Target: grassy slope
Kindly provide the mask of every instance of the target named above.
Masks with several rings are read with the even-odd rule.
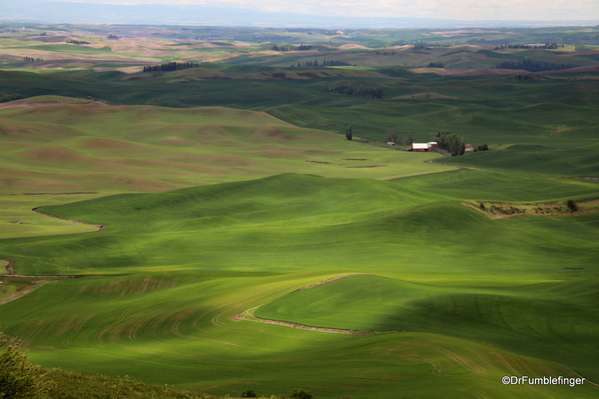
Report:
[[[494,151],[487,153],[474,153],[467,156],[441,159],[436,162],[448,165],[464,166],[521,173],[543,174],[560,176],[599,177],[599,161],[597,157],[598,144],[572,148],[566,147],[553,147],[516,145],[501,151]]]
[[[120,190],[125,191],[156,191],[202,184],[252,178],[296,170],[328,176],[347,176],[383,179],[449,169],[427,165],[422,161],[436,157],[431,154],[408,154],[347,141],[339,135],[315,130],[297,128],[263,113],[222,108],[172,109],[153,107],[110,107],[99,105],[54,105],[35,108],[14,107],[0,111],[1,146],[2,156],[0,167],[12,174],[12,178],[1,183],[3,191],[12,193],[35,192]]]
[[[70,105],[66,104],[34,108],[14,107],[0,111],[0,168],[5,178],[0,178],[1,204],[0,219],[4,225],[0,237],[23,236],[89,231],[89,227],[70,224],[33,213],[29,210],[36,206],[69,202],[122,192],[151,192],[196,185],[261,177],[276,173],[300,170],[318,175],[342,177],[346,176],[382,179],[448,170],[445,166],[434,166],[422,162],[437,156],[430,154],[412,154],[346,141],[342,136],[317,130],[296,128],[263,113],[220,108],[187,109],[183,110],[152,107],[113,107],[98,105]],[[43,101],[71,101],[67,98],[49,97]],[[87,195],[58,195],[78,192],[93,192]],[[47,193],[42,196],[23,195],[33,193]]]
[[[400,271],[408,273],[417,266],[422,271],[461,276],[474,272],[479,275],[508,275],[521,268],[529,273],[568,275],[562,264],[566,258],[586,265],[595,256],[594,237],[562,237],[557,226],[512,229],[509,221],[493,222],[452,200],[451,190],[478,175],[464,172],[442,190],[446,174],[427,176],[423,188],[418,178],[396,180],[389,183],[365,180],[335,179],[295,175],[284,175],[253,181],[192,188],[159,194],[109,197],[88,202],[56,207],[44,207],[42,211],[77,220],[108,225],[108,229],[92,234],[67,236],[59,238],[44,237],[4,241],[0,256],[17,260],[20,272],[37,274],[120,273],[130,271],[183,269],[187,270],[294,271],[347,267],[369,271]],[[528,195],[520,198],[530,201],[548,199],[557,194],[575,198],[596,195],[597,182],[550,181],[530,178]],[[484,199],[503,200],[515,181],[503,181],[502,175],[479,172],[494,189]],[[486,268],[482,272],[477,263],[458,254],[484,252]],[[579,223],[593,224],[597,215],[574,219]],[[425,255],[420,254],[423,245],[430,249]],[[452,269],[446,267],[446,259],[451,259]],[[535,192],[534,186],[543,186],[543,191]]]
[[[498,391],[492,388],[503,374],[566,375],[559,366],[450,336],[473,339],[564,364],[591,378],[598,372],[587,354],[597,350],[585,335],[596,328],[583,317],[595,318],[593,300],[596,291],[589,279],[596,274],[597,215],[577,218],[521,218],[491,221],[456,203],[482,194],[487,199],[517,198],[530,201],[566,196],[590,196],[597,192],[596,182],[508,176],[493,172],[463,171],[385,182],[292,175],[283,175],[259,180],[192,188],[157,194],[119,196],[43,209],[58,215],[110,226],[105,230],[91,234],[2,241],[1,256],[19,260],[16,269],[29,272],[121,272],[164,270],[161,274],[78,280],[50,284],[20,300],[0,308],[6,331],[26,338],[34,359],[48,365],[91,372],[124,373],[147,380],[160,381],[219,394],[234,393],[248,386],[278,393],[290,390],[287,380],[331,398],[349,393],[356,397],[383,397],[409,389],[408,397],[437,396],[441,392],[452,397],[464,397],[455,387],[468,385],[469,393],[494,397],[518,396],[527,390]],[[412,295],[405,307],[377,314],[365,313],[362,323],[444,334],[398,333],[357,337],[341,336],[231,320],[235,313],[261,304],[326,277],[352,271],[371,272],[427,284],[418,303]],[[546,345],[562,341],[565,333],[580,334],[587,351],[558,349],[545,356]],[[551,304],[573,323],[545,326],[543,315]],[[349,312],[373,307],[356,301],[352,290],[340,296],[349,300]],[[523,303],[538,305],[538,315],[531,319],[522,315]],[[581,397],[593,397],[595,387],[576,388]],[[483,192],[468,184],[479,179],[487,183]],[[568,390],[535,388],[567,397]],[[379,317],[400,314],[400,322]],[[577,301],[575,294],[587,294],[588,301]],[[537,337],[535,346],[525,344],[530,337]],[[380,374],[395,376],[381,382]],[[550,281],[569,284],[538,285]],[[461,329],[453,323],[459,315]],[[408,378],[399,386],[396,379]],[[197,273],[174,272],[187,269]],[[110,355],[103,349],[110,344]]]
[[[41,75],[10,72],[0,73],[0,88],[3,92],[24,94],[29,96],[55,94],[77,97],[93,96],[107,102],[126,104],[144,104],[174,107],[192,107],[213,105],[260,110],[264,110],[297,126],[329,130],[339,133],[349,124],[354,125],[357,136],[383,140],[385,130],[395,130],[404,134],[411,133],[419,141],[426,140],[439,131],[452,131],[463,136],[473,144],[521,143],[536,144],[540,142],[559,143],[581,143],[593,142],[593,128],[597,123],[597,77],[590,73],[547,76],[536,76],[533,80],[522,81],[510,76],[443,77],[432,74],[415,75],[398,68],[381,68],[371,73],[372,77],[332,77],[321,79],[263,79],[275,73],[273,68],[236,66],[232,71],[214,69],[213,74],[238,75],[249,79],[194,80],[210,69],[191,70],[162,74],[155,78],[129,81],[125,79],[151,76],[147,74],[131,76],[118,72],[92,73],[88,71],[74,71],[66,75],[61,74]],[[339,81],[382,85],[385,92],[383,101],[357,96],[323,92],[323,87]],[[309,69],[301,71],[296,68],[285,71],[291,75],[316,73]],[[429,99],[408,99],[413,95],[419,96],[431,92]],[[337,126],[331,129],[317,123],[326,122]],[[559,127],[563,129],[559,134],[552,133]],[[443,98],[443,96],[457,97],[459,100]]]
[[[412,333],[396,333],[367,336],[350,336],[298,330],[252,322],[240,322],[233,319],[235,313],[273,298],[327,275],[313,273],[279,276],[218,275],[214,273],[192,274],[168,273],[129,277],[75,280],[45,286],[19,301],[2,308],[3,317],[18,308],[23,317],[7,326],[9,330],[22,333],[33,351],[30,355],[32,360],[64,368],[115,375],[123,373],[155,383],[163,382],[211,393],[234,395],[246,388],[254,389],[259,394],[283,394],[298,386],[311,390],[320,398],[338,398],[346,394],[359,398],[386,398],[400,395],[407,398],[430,397],[466,398],[470,397],[515,398],[528,394],[559,397],[572,397],[572,387],[516,386],[498,390],[501,375],[573,375],[557,364],[513,354],[484,344],[434,334]],[[588,384],[575,388],[579,398],[590,398],[596,395],[596,388]]]
[[[255,313],[258,317],[281,320],[314,326],[370,331],[423,331],[487,342],[513,352],[557,361],[590,377],[596,379],[594,356],[599,350],[592,333],[599,328],[597,311],[594,307],[594,298],[598,291],[597,282],[593,280],[561,283],[544,283],[508,288],[470,288],[440,287],[409,283],[377,276],[352,276],[306,290],[297,291],[263,306]],[[552,347],[553,351],[547,352],[547,347]]]

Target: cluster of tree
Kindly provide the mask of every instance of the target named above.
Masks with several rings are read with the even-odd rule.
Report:
[[[299,48],[298,46],[297,49],[299,51],[305,51],[312,50],[313,48],[313,46],[300,44]]]
[[[0,103],[17,100],[20,99],[26,98],[25,96],[18,94],[0,94]]]
[[[199,67],[200,65],[197,63],[187,62],[183,63],[171,62],[170,63],[158,65],[147,66],[143,68],[143,72],[150,72],[169,71],[173,71]]]
[[[274,51],[286,52],[289,51],[305,51],[310,50],[314,48],[313,46],[300,44],[301,45],[297,47],[295,46],[287,46],[287,47],[274,44],[274,45],[269,48],[269,50]]]
[[[393,54],[394,55],[397,53],[393,52],[384,52],[383,55]],[[380,55],[380,54],[379,52],[375,52],[375,54]]]
[[[18,33],[18,30],[14,29],[10,29],[6,30],[3,30],[2,33]]]
[[[111,33],[108,37],[107,35],[107,39],[113,40],[117,40],[121,38],[120,37],[112,34]]]
[[[487,144],[482,144],[484,145],[479,145],[476,147],[474,149],[475,152],[482,151],[488,151],[489,149]]]
[[[429,68],[444,68],[444,64],[443,63],[435,62],[430,62],[428,65]]]
[[[562,48],[566,47],[562,44],[552,43],[548,44],[540,45],[514,44],[499,45],[493,49],[500,49],[498,50],[507,49],[555,49]]]
[[[402,143],[409,146],[413,144],[414,140],[411,134],[408,134],[402,142],[402,136],[401,134],[394,131],[387,131],[386,134],[386,141],[400,144]]]
[[[499,64],[495,68],[502,69],[519,69],[526,70],[531,72],[535,72],[555,70],[561,70],[570,69],[574,67],[572,64],[557,64],[539,61],[536,61],[528,59],[523,59],[525,60],[519,62],[507,61]]]
[[[436,136],[432,139],[437,142],[440,148],[448,151],[452,156],[463,155],[465,151],[465,145],[463,137],[453,133],[449,132],[438,132]]]
[[[72,40],[68,40],[67,43],[76,44],[90,44],[90,43],[86,41]]]
[[[289,46],[287,47],[283,46],[279,46],[275,44],[268,49],[271,51],[279,51],[281,52],[294,51],[296,50],[294,46]]]
[[[522,81],[525,80],[530,80],[534,79],[534,76],[532,75],[528,75],[528,74],[526,75],[518,75],[514,76],[514,79]]]
[[[361,96],[379,99],[383,97],[383,88],[379,86],[373,85],[366,85],[362,84],[345,82],[339,83],[331,83],[323,87],[324,91],[329,92],[333,92],[343,94]]]
[[[4,349],[0,356],[0,398],[34,398],[45,389],[47,388],[47,382],[43,371],[40,366],[31,364],[27,362],[26,355],[18,349],[21,343],[21,341],[0,332],[0,349]]]
[[[41,58],[36,58],[25,56],[27,57],[23,57],[23,61],[26,62],[38,62],[45,61]]]
[[[325,60],[320,63],[316,60],[317,61],[298,62],[296,66],[299,67],[317,67],[322,66],[320,67],[335,66],[356,66],[358,65],[348,63],[343,61],[331,60]],[[294,66],[296,65],[291,65]]]

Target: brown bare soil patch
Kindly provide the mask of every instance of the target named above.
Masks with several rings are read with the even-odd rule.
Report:
[[[89,140],[79,146],[80,148],[91,149],[142,149],[145,147],[134,144],[118,140],[109,139],[103,138],[98,138]]]
[[[183,139],[176,137],[167,137],[169,138],[162,139],[159,144],[170,146],[194,146],[198,145],[198,144],[188,140]]]
[[[337,126],[326,122],[317,122],[317,124],[330,127],[335,127]]]
[[[328,161],[322,161],[310,160],[306,160],[306,162],[309,162],[323,164],[331,164],[334,162]]]
[[[143,71],[143,66],[137,67],[139,66],[133,66],[131,67],[120,67],[115,68],[113,67],[93,68],[94,73],[95,72],[100,72],[117,71],[125,73],[130,74],[141,72]]]
[[[363,50],[373,50],[367,47],[355,44],[346,44],[339,47],[337,48],[340,50],[360,49]]]
[[[5,267],[6,272],[12,275],[16,274],[13,266],[16,262],[16,261],[10,259],[0,258],[0,260],[7,262],[7,266],[6,264]]]
[[[91,162],[91,158],[80,154],[75,151],[65,147],[55,146],[45,146],[47,147],[42,147],[24,151],[19,156],[38,161],[63,162]]]

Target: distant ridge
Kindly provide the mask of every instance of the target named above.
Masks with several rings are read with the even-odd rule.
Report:
[[[193,5],[179,6],[142,4],[130,6],[120,5],[34,0],[25,0],[17,2],[7,2],[3,4],[0,20],[9,21],[34,22],[111,24],[163,24],[186,25],[226,26],[281,27],[336,28],[425,28],[486,27],[522,27],[599,25],[599,19],[587,20],[558,20],[554,21],[512,20],[465,21],[424,18],[392,17],[357,17],[314,15],[283,12],[267,12],[245,8],[224,7]]]

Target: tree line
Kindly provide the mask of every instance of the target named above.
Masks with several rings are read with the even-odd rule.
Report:
[[[1,94],[0,92],[0,103],[12,101],[20,99],[26,98],[26,97],[20,94]]]
[[[269,48],[269,50],[274,51],[286,52],[289,51],[306,51],[311,50],[316,47],[313,46],[300,44],[301,45],[297,47],[295,46],[279,46],[275,44]]]
[[[463,155],[465,151],[465,143],[463,137],[453,133],[449,132],[438,132],[434,139],[438,144],[440,148],[448,151],[452,156]]]
[[[76,44],[90,44],[90,43],[86,41],[72,40],[68,40],[67,43]]]
[[[495,50],[510,49],[555,49],[562,48],[566,47],[562,44],[552,43],[548,44],[545,44],[541,46],[537,45],[517,44],[513,44],[501,45],[494,48]]]
[[[23,61],[26,62],[39,62],[44,61],[43,58],[36,58],[25,56],[27,57],[23,57]]]
[[[152,72],[169,71],[173,71],[199,67],[200,65],[197,63],[187,62],[183,63],[171,62],[170,63],[157,65],[147,66],[143,68],[143,72]]]
[[[557,64],[539,61],[534,61],[529,59],[525,59],[519,62],[509,61],[503,62],[496,66],[496,68],[501,69],[519,69],[526,70],[530,72],[535,72],[555,70],[561,70],[570,69],[575,66],[571,64]]]
[[[394,131],[387,131],[386,134],[386,140],[389,144],[389,142],[400,144],[402,143],[409,146],[413,144],[414,140],[411,134],[409,134],[402,140],[402,134]]]
[[[320,67],[337,66],[356,66],[358,65],[348,63],[343,61],[333,60],[324,60],[320,63],[316,60],[314,61],[299,62],[295,65],[290,65],[292,66],[303,67],[317,67],[322,66]]]
[[[379,86],[373,85],[367,85],[356,83],[341,82],[343,83],[331,83],[327,85],[323,86],[323,90],[327,92],[331,92],[343,94],[361,96],[379,99],[383,97],[383,88]]]

